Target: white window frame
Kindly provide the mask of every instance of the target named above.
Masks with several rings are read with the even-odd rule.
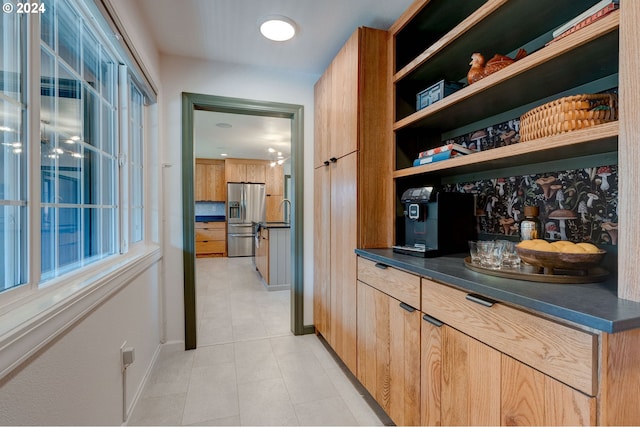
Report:
[[[27,132],[24,138],[30,146],[26,153],[28,167],[28,203],[29,254],[28,283],[0,292],[0,379],[68,329],[107,299],[152,265],[158,262],[162,256],[160,242],[150,240],[149,236],[158,235],[158,230],[149,230],[153,223],[149,218],[149,200],[154,197],[146,188],[143,203],[145,207],[143,240],[130,249],[52,279],[42,284],[40,278],[41,261],[40,252],[40,150],[33,147],[33,137],[39,138],[40,130],[40,26],[37,14],[27,17],[27,82],[25,86],[27,109]],[[131,54],[117,45],[107,40],[103,33],[105,26],[119,25],[112,22],[95,29],[94,35],[112,51],[113,59],[131,64],[131,58],[123,58],[123,54]],[[73,1],[85,18],[101,10],[92,0],[75,0]],[[128,69],[127,75],[136,74],[135,82],[151,82],[151,86],[142,88],[145,95],[151,91],[155,100],[154,84],[148,77],[138,75],[139,70]],[[120,191],[118,211],[128,206],[121,198],[128,192]],[[150,165],[143,169],[145,183],[149,178],[149,174],[155,171]],[[117,227],[120,232],[119,241],[122,241],[123,232],[122,224],[130,222],[128,218]],[[95,25],[102,17],[86,21],[84,25]],[[123,141],[120,134],[121,129],[115,129],[118,141]],[[128,122],[128,118],[124,122],[119,115],[116,120],[121,125]],[[145,138],[142,146],[147,148],[148,142]],[[145,116],[143,126],[148,123]],[[129,175],[125,171],[120,177]],[[145,154],[144,163],[149,160]],[[159,226],[160,221],[156,221],[154,225]],[[146,117],[147,106],[143,109]]]

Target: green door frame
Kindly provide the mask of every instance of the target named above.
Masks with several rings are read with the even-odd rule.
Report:
[[[185,350],[195,349],[197,345],[197,335],[195,277],[195,228],[194,173],[195,163],[194,152],[193,111],[199,110],[283,118],[291,118],[292,195],[293,193],[291,226],[292,234],[291,256],[292,261],[291,308],[291,330],[296,335],[314,332],[313,326],[304,327],[303,310],[303,161],[303,105],[297,105],[182,92],[182,158],[183,226],[184,307],[185,313]]]

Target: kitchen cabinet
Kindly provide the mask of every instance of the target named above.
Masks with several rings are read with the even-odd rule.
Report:
[[[284,167],[281,165],[272,166],[268,165],[266,171],[266,183],[265,187],[266,193],[266,222],[279,222],[284,221],[284,214],[287,207],[282,205],[284,198]]]
[[[396,424],[409,425],[592,425],[597,423],[598,371],[598,337],[593,333],[515,309],[478,295],[468,293],[428,279],[359,257],[357,299],[358,327],[358,378]]]
[[[416,374],[420,369],[420,331],[421,315],[418,309],[420,285],[419,278],[384,266],[375,267],[370,261],[358,257],[357,308],[357,376],[359,380],[397,425],[420,425],[420,376]],[[392,291],[390,295],[384,292],[380,288]],[[404,301],[411,301],[413,306]],[[398,287],[393,285],[402,284]]]
[[[237,182],[260,183],[265,183],[266,181],[268,162],[261,160],[237,159],[225,159],[225,178],[226,182]]]
[[[195,161],[195,201],[226,201],[226,187],[224,161],[218,160],[197,158]]]
[[[226,222],[195,222],[195,249],[197,257],[212,256],[226,256]]]
[[[386,150],[386,137],[391,120],[386,102],[388,91],[386,32],[361,27],[349,39],[315,85],[314,182],[315,205],[314,211],[314,320],[317,332],[323,336],[352,372],[356,372],[356,257],[354,251],[355,247],[383,247],[391,245],[392,227],[392,185],[390,159]]]

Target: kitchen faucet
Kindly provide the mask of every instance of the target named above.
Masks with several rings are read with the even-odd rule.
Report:
[[[291,209],[291,202],[289,199],[285,198],[281,201],[281,202],[279,206],[279,210],[282,210],[282,206],[286,203],[288,207],[288,211],[289,212],[285,211],[285,218],[284,216],[285,221],[283,222],[288,223],[290,223]]]

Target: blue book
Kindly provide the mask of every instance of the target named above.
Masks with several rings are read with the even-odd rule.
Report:
[[[454,157],[455,157],[459,154],[454,151],[449,150],[436,153],[430,156],[422,157],[414,160],[413,166],[418,166],[448,159]]]

